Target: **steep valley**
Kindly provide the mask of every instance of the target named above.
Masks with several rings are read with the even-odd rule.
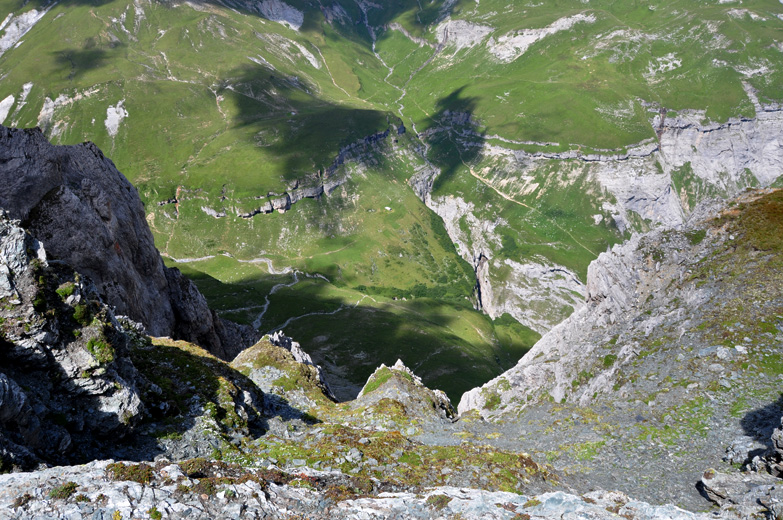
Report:
[[[783,518],[783,407],[781,395],[783,332],[783,0],[568,0],[508,2],[490,0],[0,0],[0,505],[0,520],[38,518],[350,518],[591,518]]]
[[[609,246],[658,224],[677,225],[704,197],[729,197],[749,186],[768,186],[781,177],[780,4],[772,2],[710,4],[670,1],[642,7],[611,1],[508,5],[499,1],[399,2],[387,6],[351,1],[174,2],[134,1],[43,3],[4,0],[0,14],[0,115],[7,126],[38,126],[56,143],[94,142],[108,153],[139,190],[157,246],[169,263],[190,275],[221,315],[267,332],[283,327],[308,346],[335,382],[349,380],[344,398],[357,391],[378,360],[391,364],[400,355],[429,383],[447,390],[453,398],[507,369],[542,335],[582,305],[587,265]],[[366,335],[350,333],[353,319],[365,324]]]
[[[783,316],[780,221],[783,217],[783,190],[749,190],[728,201],[701,202],[682,225],[634,235],[590,263],[585,304],[546,334],[510,371],[464,394],[456,411],[445,392],[431,389],[402,361],[376,367],[353,399],[337,401],[338,388],[300,344],[279,332],[257,339],[209,311],[196,287],[155,253],[137,192],[93,144],[51,147],[39,130],[3,129],[0,135],[0,199],[5,208],[0,223],[0,518],[347,518],[623,518],[638,519],[763,518],[775,514],[783,487],[783,413],[779,390]],[[171,337],[150,337],[145,327],[104,302],[117,301],[129,314],[146,319],[150,310],[172,308]],[[134,272],[162,272],[166,283],[140,283]],[[115,273],[119,261],[128,275]],[[165,323],[150,321],[159,332]],[[359,335],[365,324],[354,322]]]

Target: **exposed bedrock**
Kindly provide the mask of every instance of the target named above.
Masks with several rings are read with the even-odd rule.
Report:
[[[151,335],[169,336],[194,342],[223,358],[230,358],[259,338],[252,328],[223,320],[208,308],[206,301],[194,285],[177,270],[166,268],[154,244],[137,191],[93,143],[71,146],[52,146],[38,129],[17,130],[0,127],[0,206],[13,218],[19,219],[34,237],[44,242],[50,257],[62,261],[94,281],[102,298],[119,313],[143,323]]]

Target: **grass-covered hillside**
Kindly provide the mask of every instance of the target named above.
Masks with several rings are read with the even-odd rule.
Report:
[[[783,4],[772,0],[634,3],[608,0],[511,3],[493,0],[436,2],[399,0],[377,4],[346,0],[245,2],[109,0],[59,2],[0,0],[0,124],[41,127],[58,144],[93,140],[139,188],[159,250],[195,281],[221,315],[267,332],[283,327],[333,375],[347,379],[344,396],[356,391],[380,361],[391,365],[399,356],[431,385],[456,396],[509,368],[540,335],[580,304],[588,262],[627,233],[663,220],[634,206],[607,177],[574,154],[622,154],[637,146],[662,142],[666,126],[652,120],[684,116],[703,124],[755,119],[759,107],[782,100]],[[702,197],[767,180],[752,164],[739,180],[733,173],[704,181],[699,170],[650,156],[639,166],[646,175],[670,175],[685,208]]]

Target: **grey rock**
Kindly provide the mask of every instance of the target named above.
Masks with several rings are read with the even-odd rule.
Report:
[[[177,270],[166,268],[155,247],[137,191],[93,143],[71,146],[52,146],[38,129],[18,130],[0,127],[0,206],[13,218],[19,219],[33,236],[46,243],[49,256],[64,262],[94,282],[102,298],[118,312],[144,324],[152,335],[169,336],[194,342],[225,359],[230,359],[245,347],[254,343],[260,337],[253,329],[223,320],[210,310],[195,286]],[[7,276],[0,273],[0,292],[9,292]]]
[[[285,518],[298,517],[356,520],[375,518],[408,518],[415,519],[450,518],[508,520],[518,515],[528,515],[535,518],[614,519],[618,514],[629,519],[693,520],[712,518],[708,515],[688,512],[673,506],[656,506],[633,500],[621,493],[596,491],[582,497],[562,492],[546,493],[534,496],[443,486],[426,489],[420,493],[404,492],[373,493],[369,496],[335,501],[326,497],[322,490],[268,483],[264,487],[252,479],[220,488],[207,500],[192,491],[183,491],[182,486],[192,486],[194,481],[184,478],[170,466],[154,471],[154,481],[149,484],[105,479],[106,469],[113,461],[97,461],[81,466],[69,466],[28,473],[0,474],[0,518],[14,518],[22,520],[37,518],[85,518],[110,519],[117,511],[124,519],[143,516],[154,507],[166,518],[179,519]],[[71,500],[49,498],[50,490],[67,482],[74,482],[77,493],[85,495],[89,502],[80,506]],[[306,468],[297,468],[296,472],[327,479],[335,483],[351,483],[346,475],[335,472],[326,473]],[[247,475],[255,475],[259,470],[247,469]]]
[[[394,425],[398,428],[403,425],[395,423],[402,418],[407,426],[412,418],[423,423],[433,422],[437,423],[450,422],[455,414],[452,404],[444,392],[427,388],[417,376],[399,360],[391,368],[383,364],[369,377],[367,382],[351,405],[354,409],[363,408],[370,410],[378,410],[377,417],[373,414],[369,415],[370,420],[374,418],[389,426]],[[383,403],[396,402],[397,412],[386,410]],[[400,414],[404,417],[395,417]]]
[[[760,472],[737,473],[729,474],[710,469],[705,471],[700,482],[701,489],[708,499],[721,507],[722,517],[727,518],[748,518],[761,516],[771,512],[775,513],[773,506],[783,503],[783,488],[781,480],[766,473]],[[778,517],[773,513],[772,518]]]
[[[607,194],[595,196],[599,222],[611,219],[621,233],[640,229],[634,222],[640,217],[654,226],[674,227],[682,225],[698,211],[698,205],[708,196],[734,197],[750,186],[770,186],[783,172],[783,112],[780,107],[762,104],[752,86],[743,84],[748,97],[755,109],[756,117],[729,120],[721,124],[703,124],[705,112],[680,112],[677,117],[661,120],[659,115],[650,122],[660,138],[642,141],[624,151],[618,150],[587,154],[575,148],[562,152],[528,152],[504,147],[485,138],[503,140],[502,136],[482,136],[482,161],[471,168],[492,174],[480,173],[491,187],[500,186],[503,195],[542,195],[569,188],[570,181],[556,181],[543,172],[557,172],[567,178],[577,172],[587,180],[585,191],[599,191]],[[491,262],[480,267],[476,261],[480,253],[491,260],[502,247],[494,228],[503,221],[500,213],[481,206],[475,207],[456,196],[432,196],[433,183],[439,172],[432,164],[411,176],[409,182],[419,197],[444,220],[448,234],[461,256],[476,268],[482,294],[482,309],[494,318],[506,311],[520,322],[543,334],[579,307],[569,289],[582,293],[581,281],[570,287],[565,283],[542,282],[536,272],[554,266],[549,259],[530,259],[520,262]],[[446,118],[421,135],[427,136],[456,130],[459,118]],[[695,182],[706,188],[692,190],[674,179],[688,166]],[[516,142],[520,144],[550,146],[554,143]],[[478,138],[477,130],[459,129]],[[471,141],[467,138],[462,144],[469,147]]]
[[[69,460],[75,445],[107,437],[119,438],[130,432],[144,413],[139,387],[143,380],[129,359],[129,349],[133,340],[101,301],[94,286],[66,267],[59,265],[50,265],[43,245],[20,227],[18,222],[0,215],[0,262],[17,303],[4,303],[0,311],[0,354],[3,360],[0,370],[0,453],[6,463],[27,467],[39,459],[52,462]],[[77,307],[88,309],[90,322],[81,323],[75,318]],[[68,287],[71,293],[66,301],[54,289]]]
[[[783,417],[781,420],[781,426],[775,429],[772,434],[771,439],[772,444],[774,449],[777,454],[779,459],[783,460]]]
[[[510,370],[485,385],[464,394],[458,407],[464,423],[481,416],[512,438],[526,428],[525,449],[552,457],[557,463],[583,465],[590,476],[581,477],[599,486],[615,485],[646,500],[670,500],[676,495],[677,503],[696,508],[704,500],[693,488],[701,477],[701,468],[716,464],[725,454],[730,461],[753,467],[753,457],[767,450],[773,423],[780,423],[780,402],[771,402],[779,393],[779,382],[759,365],[781,355],[781,341],[756,323],[779,314],[780,288],[778,270],[767,267],[781,260],[735,248],[725,227],[735,225],[711,203],[705,211],[696,211],[692,220],[680,227],[635,235],[627,242],[599,255],[588,270],[586,305],[548,333]],[[746,203],[760,197],[772,197],[770,190],[746,193],[729,207],[740,215]],[[740,271],[722,261],[736,257],[749,261]],[[638,464],[645,465],[645,479],[655,480],[656,486],[644,486],[639,479]],[[594,452],[572,456],[573,445],[597,447]],[[748,348],[727,348],[749,336]],[[770,295],[757,296],[754,287],[769,287]],[[465,426],[464,430],[483,434],[479,426]],[[567,441],[552,433],[567,430]],[[725,448],[743,436],[728,452]],[[629,457],[616,457],[619,449]],[[611,425],[604,432],[599,425]]]
[[[303,364],[314,367],[317,371],[319,381],[329,399],[336,400],[336,399],[325,378],[323,371],[320,366],[314,363],[310,355],[303,350],[298,342],[293,341],[293,339],[285,335],[282,330],[278,330],[269,335],[269,339],[272,344],[286,349],[291,353],[296,361]]]

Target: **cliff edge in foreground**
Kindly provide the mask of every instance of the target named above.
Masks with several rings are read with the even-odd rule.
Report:
[[[252,328],[238,325],[220,318],[208,308],[207,303],[194,284],[175,269],[166,268],[154,244],[137,191],[93,143],[70,146],[52,146],[38,129],[17,130],[0,126],[0,207],[39,240],[45,242],[49,256],[65,263],[92,280],[104,301],[121,314],[144,324],[150,334],[187,340],[202,346],[223,359],[230,359],[260,337]]]

